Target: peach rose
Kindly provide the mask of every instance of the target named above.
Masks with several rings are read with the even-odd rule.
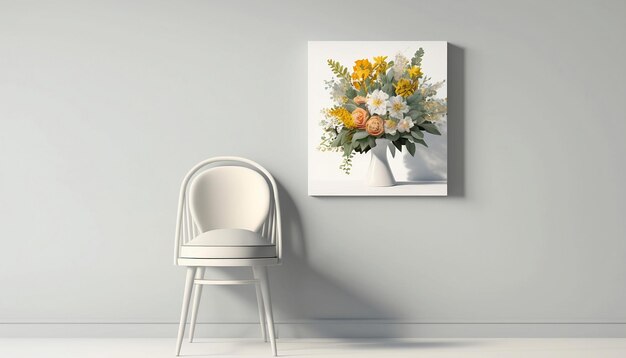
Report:
[[[381,117],[377,116],[373,116],[367,121],[366,126],[366,130],[370,135],[374,136],[378,136],[384,133],[384,123]]]
[[[361,108],[356,108],[352,113],[352,117],[355,124],[357,128],[361,129],[365,128],[367,120],[368,120],[369,116],[366,110],[365,110]]]
[[[353,100],[356,104],[361,105],[361,104],[365,104],[367,100],[365,97],[360,96],[356,96]]]

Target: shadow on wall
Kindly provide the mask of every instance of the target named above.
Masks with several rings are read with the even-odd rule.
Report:
[[[308,263],[304,233],[301,217],[295,203],[289,193],[278,183],[283,217],[283,265],[274,270],[270,274],[274,307],[278,317],[287,317],[288,321],[299,320],[313,324],[306,324],[303,332],[290,332],[296,337],[365,338],[368,332],[352,332],[346,329],[334,320],[392,320],[396,318],[390,311],[360,296],[326,274],[318,271]],[[397,337],[398,332],[391,328],[383,336],[378,331],[375,337]],[[315,325],[316,322],[324,324]]]
[[[465,58],[464,49],[452,44],[448,44],[448,120],[447,124],[448,136],[448,196],[461,197],[465,195],[465,109]]]
[[[410,181],[445,181],[447,178],[447,148],[446,143],[447,139],[446,126],[441,129],[442,136],[433,135],[426,133],[424,138],[429,147],[424,147],[420,145],[417,146],[415,156],[405,153],[403,158],[405,166],[409,169],[407,179]]]
[[[436,181],[448,179],[448,196],[464,196],[464,109],[464,49],[448,43],[448,115],[446,120],[447,124],[442,130],[441,137],[425,133],[425,140],[430,147],[417,146],[415,157],[405,153],[403,159],[405,165],[408,169],[408,181]]]
[[[296,323],[289,326],[288,337],[299,338],[319,337],[324,338],[389,338],[398,337],[400,333],[392,324],[383,333],[376,329],[368,329],[367,325],[355,325],[353,321],[392,321],[398,319],[391,311],[362,297],[329,275],[321,272],[309,264],[306,249],[306,244],[301,217],[293,199],[281,184],[277,182],[282,215],[283,255],[283,265],[274,268],[270,267],[269,272],[274,317],[277,327],[278,337],[281,337],[281,323]],[[208,275],[219,275],[225,278],[249,277],[250,273],[248,269],[214,267]],[[256,298],[252,290],[241,291],[240,299],[249,307],[256,307]]]

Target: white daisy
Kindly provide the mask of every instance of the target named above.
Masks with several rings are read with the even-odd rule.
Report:
[[[367,100],[366,105],[367,103],[368,111],[372,114],[385,115],[387,110],[387,102],[389,95],[382,91],[377,89],[367,96]]]
[[[404,100],[403,96],[394,96],[396,97],[391,97],[388,103],[388,108],[390,116],[395,118],[402,119],[405,113],[409,112],[409,108]]]

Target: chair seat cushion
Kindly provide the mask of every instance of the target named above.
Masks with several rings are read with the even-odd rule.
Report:
[[[276,257],[276,247],[257,233],[249,230],[241,229],[217,229],[205,232],[197,236],[189,242],[181,246],[180,257],[189,258],[222,258],[226,259],[245,258],[261,258]]]

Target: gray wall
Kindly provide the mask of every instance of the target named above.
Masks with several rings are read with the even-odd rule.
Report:
[[[445,331],[448,327],[506,327],[532,323],[533,329],[510,334],[563,335],[557,323],[584,323],[589,335],[626,335],[624,325],[606,323],[626,322],[626,181],[624,132],[626,3],[622,1],[310,1],[143,1],[0,1],[0,317],[4,334],[16,334],[21,326],[7,323],[151,323],[167,325],[170,337],[180,309],[184,270],[172,265],[173,237],[177,194],[182,176],[193,164],[212,155],[245,155],[265,165],[281,183],[286,219],[286,264],[271,271],[276,315],[285,335],[373,335],[440,334],[475,334],[473,330]],[[446,40],[451,43],[449,65],[449,198],[313,198],[306,195],[306,40]],[[201,314],[203,322],[256,322],[251,288],[213,288]],[[374,330],[357,331],[370,322]]]

